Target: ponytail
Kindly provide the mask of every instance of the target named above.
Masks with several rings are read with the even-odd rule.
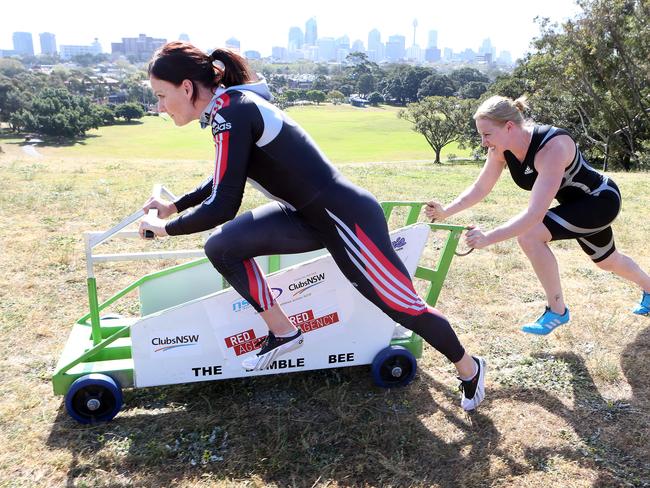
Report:
[[[486,118],[504,124],[508,121],[512,121],[519,126],[524,125],[526,122],[524,115],[528,107],[525,96],[520,97],[514,101],[509,98],[501,96],[492,96],[483,102],[472,117],[476,120]]]
[[[245,84],[251,82],[254,77],[246,60],[237,53],[231,50],[219,48],[213,51],[209,58],[216,73],[218,84],[228,87],[232,86]]]
[[[183,80],[190,80],[193,87],[192,102],[196,101],[199,93],[197,83],[207,88],[212,89],[221,85],[228,87],[248,83],[254,80],[255,78],[246,61],[242,56],[228,49],[217,49],[210,56],[190,43],[178,41],[173,41],[166,44],[154,53],[148,67],[148,74],[158,79],[180,86]]]

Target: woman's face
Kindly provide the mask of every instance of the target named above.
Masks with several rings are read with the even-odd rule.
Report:
[[[185,80],[178,86],[166,81],[151,76],[150,81],[152,89],[158,100],[158,108],[159,112],[166,113],[170,116],[177,126],[183,126],[195,119],[196,119],[194,105],[191,100],[193,87],[189,80]]]
[[[502,152],[508,147],[510,132],[514,124],[510,121],[504,123],[485,118],[480,118],[476,120],[476,127],[478,132],[481,137],[481,143],[483,147],[490,148]]]

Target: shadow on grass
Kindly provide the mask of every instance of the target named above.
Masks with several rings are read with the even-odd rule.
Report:
[[[642,454],[618,451],[597,435],[606,423],[614,427],[612,435],[645,434],[648,424],[630,422],[629,412],[611,406],[600,395],[581,358],[569,353],[562,357],[572,366],[575,409],[568,408],[557,398],[542,389],[491,388],[487,402],[494,403],[505,400],[537,405],[564,419],[595,455],[586,455],[577,448],[528,448],[524,464],[500,447],[501,435],[490,418],[479,411],[466,417],[457,405],[457,394],[422,370],[410,387],[387,391],[371,386],[367,367],[132,390],[125,393],[126,410],[110,424],[82,427],[70,419],[61,407],[48,440],[47,447],[68,450],[74,455],[68,471],[68,486],[94,482],[115,472],[134,480],[136,486],[164,486],[185,479],[190,484],[198,479],[215,481],[252,480],[279,486],[310,486],[335,482],[342,486],[442,486],[446,487],[485,486],[536,471],[545,472],[553,458],[560,457],[596,471],[598,478],[595,487],[613,486],[624,481],[638,487],[648,466]],[[630,409],[647,408],[648,376],[645,371],[650,358],[650,328],[645,329],[623,354],[622,365],[635,391]],[[448,409],[436,403],[428,392],[432,388],[453,399],[454,408]],[[436,435],[421,419],[447,425],[448,432]],[[496,456],[500,461],[498,470],[490,463]]]

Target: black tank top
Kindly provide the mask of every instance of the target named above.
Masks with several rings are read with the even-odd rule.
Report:
[[[574,201],[588,195],[598,195],[606,186],[608,177],[589,166],[576,145],[576,151],[573,161],[566,169],[559,189],[555,197],[560,203]],[[534,166],[534,160],[537,153],[554,137],[561,135],[571,135],[565,130],[548,125],[535,125],[531,142],[523,162],[518,160],[510,150],[504,151],[504,156],[513,180],[520,188],[530,191],[539,175]]]

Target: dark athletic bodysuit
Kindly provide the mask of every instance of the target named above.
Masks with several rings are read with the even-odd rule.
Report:
[[[196,233],[218,227],[205,243],[205,252],[214,266],[243,297],[259,312],[269,309],[274,302],[265,278],[253,258],[261,255],[297,253],[327,248],[338,266],[359,292],[397,322],[414,331],[454,363],[464,356],[464,350],[446,318],[436,310],[426,305],[416,292],[406,269],[393,249],[382,209],[371,193],[352,184],[339,173],[302,128],[270,103],[271,97],[265,82],[218,89],[201,118],[202,126],[211,128],[216,150],[214,174],[193,191],[174,202],[179,212],[193,208],[165,225],[169,235]],[[275,201],[236,217],[247,180]]]
[[[603,260],[616,250],[611,224],[619,213],[621,206],[621,196],[617,185],[609,178],[588,165],[576,144],[575,158],[566,169],[559,189],[555,197],[559,205],[548,210],[543,222],[551,234],[552,240],[575,239],[595,263]],[[531,142],[523,162],[518,160],[511,151],[505,150],[504,156],[513,179],[518,186],[526,190],[531,190],[538,176],[534,163],[535,156],[552,138],[561,135],[569,135],[568,131],[547,125],[535,125]]]

